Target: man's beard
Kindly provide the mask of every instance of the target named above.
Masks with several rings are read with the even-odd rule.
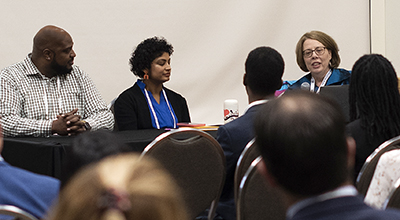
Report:
[[[71,73],[72,69],[73,68],[67,68],[67,66],[64,66],[60,65],[53,59],[50,65],[51,65],[52,70],[57,74],[55,75],[65,75]]]

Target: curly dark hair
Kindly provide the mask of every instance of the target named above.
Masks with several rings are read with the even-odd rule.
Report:
[[[163,37],[158,37],[154,36],[156,37],[149,38],[141,42],[136,48],[132,54],[129,60],[133,74],[143,79],[144,74],[143,69],[151,69],[151,64],[155,59],[159,57],[165,52],[172,56],[173,50],[172,45],[167,42]]]

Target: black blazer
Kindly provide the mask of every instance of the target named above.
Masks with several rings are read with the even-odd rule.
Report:
[[[139,86],[135,83],[132,87],[129,88],[119,95],[117,99],[114,104],[114,111],[115,121],[116,125],[120,131],[127,130],[149,129],[153,129],[150,112],[147,102]],[[185,98],[179,94],[175,92],[164,87],[164,89],[169,100],[176,115],[178,122],[191,122],[188,107]]]

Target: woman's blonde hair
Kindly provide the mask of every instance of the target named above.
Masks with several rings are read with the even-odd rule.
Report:
[[[59,197],[59,201],[50,213],[50,219],[55,220],[76,220],[80,219],[91,220],[102,220],[121,219],[132,220],[136,219],[145,220],[175,220],[187,219],[187,215],[180,192],[177,186],[170,175],[155,161],[148,158],[144,159],[133,153],[123,154],[125,155],[111,156],[95,164],[88,166],[74,176],[61,192]]]
[[[333,38],[326,34],[326,33],[319,31],[312,31],[305,33],[299,40],[296,46],[296,51],[295,49],[297,63],[300,68],[301,69],[305,72],[309,72],[305,63],[303,56],[303,46],[304,42],[308,39],[316,40],[323,44],[326,48],[327,50],[331,51],[332,57],[330,61],[330,68],[337,68],[339,65],[341,61],[338,51],[339,51],[338,46]]]

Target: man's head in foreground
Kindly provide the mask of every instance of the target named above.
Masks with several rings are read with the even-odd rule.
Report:
[[[331,100],[310,92],[303,92],[289,93],[267,103],[260,109],[255,122],[256,142],[260,149],[264,162],[258,167],[271,184],[279,188],[296,200],[318,195],[344,185],[350,184],[349,173],[354,164],[355,144],[354,140],[345,135],[345,119],[339,106]]]

